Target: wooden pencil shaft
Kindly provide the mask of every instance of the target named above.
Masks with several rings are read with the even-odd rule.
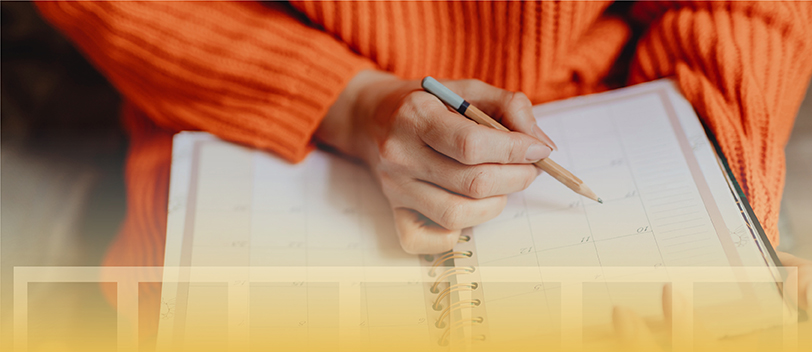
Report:
[[[534,165],[551,174],[558,173],[572,180],[577,184],[582,185],[583,181],[561,166],[548,158],[537,161]]]
[[[494,128],[501,131],[510,132],[508,129],[492,118],[473,105],[469,105],[464,115],[469,118],[482,125]]]
[[[583,182],[578,178],[573,176],[567,171],[551,160],[543,159],[533,164],[571,188],[580,186]]]
[[[424,89],[430,93],[436,96],[445,103],[472,120],[478,123],[501,131],[510,132],[510,130],[505,127],[482,111],[469,103],[430,76],[426,76],[423,80],[421,84]],[[580,179],[567,170],[548,158],[544,158],[533,164],[546,172],[563,184],[577,193],[599,202],[603,203]]]
[[[583,182],[567,170],[548,158],[544,158],[533,164],[538,167],[569,187],[571,188],[580,186]],[[482,125],[488,126],[496,129],[508,132],[511,131],[473,105],[469,105],[465,112],[465,116]]]

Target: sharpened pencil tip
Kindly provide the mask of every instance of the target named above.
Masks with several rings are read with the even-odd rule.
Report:
[[[598,203],[603,204],[603,202],[601,198],[598,198],[597,201]]]

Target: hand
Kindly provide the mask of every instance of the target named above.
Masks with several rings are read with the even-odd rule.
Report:
[[[364,160],[378,181],[392,208],[401,245],[409,253],[438,253],[451,249],[458,240],[461,229],[482,223],[497,216],[506,204],[506,195],[527,188],[540,172],[531,163],[547,157],[551,151],[552,141],[537,127],[529,99],[524,94],[505,91],[475,80],[443,81],[445,85],[493,117],[514,132],[504,132],[481,126],[448,108],[437,98],[421,89],[419,81],[404,81],[385,73],[366,71],[355,77],[333,106],[317,132],[315,137],[345,153]]]
[[[812,303],[812,261],[796,257],[791,254],[779,251],[775,251],[783,266],[790,267],[797,267],[798,273],[797,278],[797,282],[790,282],[786,287],[796,287],[799,297],[794,297],[795,293],[792,289],[789,292],[792,298],[796,300],[800,309],[807,311]],[[790,278],[790,280],[794,280],[794,278]]]
[[[631,309],[624,307],[615,307],[612,314],[614,327],[623,351],[663,351],[645,321]],[[717,341],[711,337],[703,326],[703,322],[699,320],[693,320],[691,324],[681,320],[680,315],[675,322],[672,317],[674,311],[683,311],[686,306],[685,299],[681,294],[673,292],[670,285],[664,285],[662,295],[663,309],[666,325],[670,329],[672,322],[686,326],[692,326],[694,333],[694,345],[699,347],[695,350],[721,350],[716,347]],[[790,297],[798,303],[798,308],[808,311],[812,302],[812,261],[796,257],[788,253],[777,251],[776,252],[783,266],[798,268],[797,283],[791,282],[784,287],[797,287],[796,292],[790,291]]]
[[[613,324],[617,337],[620,351],[639,351],[643,352],[664,351],[654,333],[647,322],[631,308],[619,306],[613,308],[612,317]],[[673,292],[671,285],[665,284],[662,291],[662,306],[666,331],[671,331],[672,324],[689,328],[693,333],[693,351],[712,351],[719,350],[716,346],[717,342],[706,330],[702,321],[694,319],[688,323],[686,314],[677,314],[676,318],[673,313],[686,310],[687,304],[686,299],[679,292]]]

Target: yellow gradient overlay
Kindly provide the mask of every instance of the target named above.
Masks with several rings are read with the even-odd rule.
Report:
[[[497,351],[507,350],[598,351],[658,350],[669,351],[810,351],[812,331],[807,323],[797,324],[796,302],[797,293],[795,268],[783,268],[780,291],[766,268],[691,267],[659,269],[654,273],[635,267],[477,267],[473,270],[483,279],[470,289],[453,291],[440,301],[434,301],[445,288],[456,283],[468,283],[464,274],[438,283],[421,267],[15,267],[13,289],[13,318],[13,350],[18,351],[67,351],[80,344],[83,350],[157,351],[445,351],[452,350]],[[83,321],[77,323],[100,327],[98,336],[115,336],[113,343],[100,338],[97,346],[84,335],[81,341],[36,341],[48,334],[29,322],[30,315],[38,309],[28,304],[29,290],[38,283],[57,283],[115,284],[117,317],[107,322]],[[147,307],[139,306],[139,283],[163,282],[157,321],[139,321]],[[543,269],[545,281],[534,283]]]

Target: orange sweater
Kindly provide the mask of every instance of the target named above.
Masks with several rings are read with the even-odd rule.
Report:
[[[311,136],[326,112],[351,77],[362,69],[379,68],[412,80],[427,75],[444,78],[476,78],[510,90],[522,90],[536,103],[602,90],[608,73],[617,67],[629,69],[629,84],[674,75],[684,93],[715,133],[737,177],[774,245],[778,241],[777,222],[785,168],[783,150],[812,69],[812,2],[666,2],[636,3],[626,14],[610,15],[608,2],[303,2],[264,4],[249,2],[203,2],[55,2],[38,4],[43,15],[72,39],[128,100],[123,115],[132,140],[127,165],[128,215],[105,263],[115,265],[161,265],[163,258],[171,135],[178,130],[207,130],[223,138],[274,152],[296,163],[311,149]],[[616,62],[632,36],[631,27],[640,27],[643,34],[638,42],[629,44],[634,53],[631,62]]]

